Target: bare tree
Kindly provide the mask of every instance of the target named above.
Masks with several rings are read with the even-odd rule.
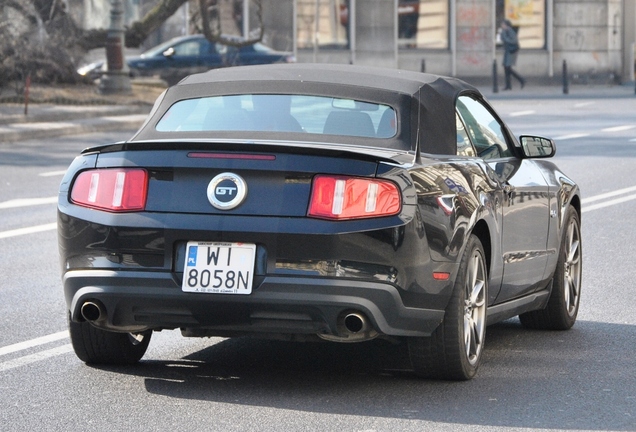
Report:
[[[251,45],[262,40],[264,33],[264,29],[262,17],[262,0],[253,0],[255,9],[256,20],[260,23],[257,36],[240,41],[233,39],[228,39],[223,37],[220,15],[219,11],[214,9],[214,7],[218,8],[217,0],[199,0],[199,10],[200,18],[196,21],[200,21],[202,33],[206,38],[212,42],[220,41],[228,45],[240,47],[243,46]]]
[[[35,81],[56,81],[71,82],[76,81],[75,66],[85,51],[75,42],[81,35],[79,30],[65,10],[64,3],[60,0],[34,0],[27,2],[20,0],[0,0],[0,4],[4,12],[0,28],[0,76],[4,82],[11,80],[22,80],[29,74]]]

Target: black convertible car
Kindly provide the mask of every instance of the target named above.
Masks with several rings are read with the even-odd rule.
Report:
[[[189,77],[166,91],[158,100],[144,125],[130,140],[87,149],[72,163],[60,187],[58,214],[58,237],[72,344],[79,359],[92,364],[134,364],[144,355],[153,330],[176,329],[191,337],[249,335],[290,340],[360,342],[379,337],[407,343],[416,375],[460,381],[475,376],[483,350],[487,325],[518,315],[524,327],[567,330],[574,324],[579,306],[582,271],[579,188],[548,159],[556,153],[553,140],[534,136],[515,138],[476,88],[456,79],[412,72],[340,65],[290,64],[219,69]]]

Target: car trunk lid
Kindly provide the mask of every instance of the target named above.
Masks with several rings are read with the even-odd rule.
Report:
[[[319,148],[304,146],[282,146],[229,143],[214,146],[212,151],[210,144],[194,143],[122,143],[89,150],[98,151],[97,168],[120,167],[143,167],[149,171],[148,197],[145,211],[154,212],[201,214],[227,214],[247,216],[269,216],[302,217],[307,214],[313,177],[317,174],[375,177],[380,163],[396,165],[405,158],[405,154],[371,149]],[[244,199],[236,208],[226,209],[214,208],[208,190],[212,180],[223,173],[231,173],[243,179],[248,190]]]

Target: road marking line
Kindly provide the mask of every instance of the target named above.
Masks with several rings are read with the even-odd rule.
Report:
[[[589,102],[583,102],[575,104],[574,107],[578,108],[588,106],[595,104],[596,103],[591,101]]]
[[[149,115],[143,114],[130,114],[132,115],[114,116],[105,116],[100,118],[115,122],[120,122],[137,121],[141,123],[141,122],[145,121],[148,116]]]
[[[636,186],[631,186],[633,187],[629,187],[602,194],[582,199],[581,201],[584,205],[591,202],[600,200],[636,191]]]
[[[45,336],[40,337],[26,341],[3,347],[0,347],[0,356],[19,351],[31,348],[37,346],[56,341],[66,338],[68,338],[69,334],[67,330]]]
[[[588,133],[580,133],[578,134],[574,134],[564,135],[559,137],[555,137],[554,139],[555,141],[560,140],[566,140],[585,137],[592,135]]]
[[[510,113],[510,117],[517,117],[522,116],[531,115],[536,113],[536,111],[532,110],[525,110],[527,111],[522,111]]]
[[[0,232],[0,239],[13,237],[52,230],[55,230],[57,227],[57,223],[51,223],[35,226],[11,230]]]
[[[620,204],[632,200],[636,200],[636,194],[620,198],[592,205],[589,205],[582,208],[582,213],[591,211],[610,206]]]
[[[72,344],[67,344],[62,346],[32,354],[0,363],[0,372],[1,372],[23,366],[40,361],[71,352],[73,351]]]
[[[636,128],[636,126],[634,125],[624,125],[622,126],[618,126],[602,129],[603,132],[617,132],[630,130]]]
[[[38,198],[16,199],[3,202],[0,203],[0,209],[4,209],[22,207],[38,205],[47,204],[57,203],[59,197],[55,196],[56,197]]]
[[[38,174],[38,175],[43,177],[60,176],[66,174],[66,170],[62,170],[64,171],[54,171],[46,172]]]
[[[59,130],[61,129],[75,126],[75,123],[63,122],[35,122],[31,123],[17,123],[5,125],[0,127],[0,132],[9,132],[25,130],[33,129],[38,130]]]

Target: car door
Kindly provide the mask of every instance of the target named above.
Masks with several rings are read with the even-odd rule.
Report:
[[[503,276],[500,290],[496,299],[497,303],[520,297],[533,291],[543,282],[547,259],[547,241],[550,217],[549,202],[549,190],[547,182],[532,160],[516,157],[514,147],[504,125],[493,113],[492,109],[484,102],[468,96],[461,96],[457,103],[457,108],[477,155],[490,165],[495,174],[503,192],[499,208],[502,214],[501,247],[502,257],[494,257],[503,261]]]
[[[228,46],[223,44],[219,42],[211,43],[205,39],[207,46],[205,50],[206,54],[203,58],[203,65],[206,70],[214,69],[225,66],[225,62],[224,58],[227,53]]]
[[[198,72],[202,70],[204,65],[203,58],[209,50],[210,44],[205,38],[188,40],[175,45],[164,54],[168,60],[168,65],[172,68],[177,69],[187,74]]]
[[[165,58],[159,73],[160,77],[166,81],[169,85],[173,85],[188,75],[195,73],[203,72],[209,69],[206,64],[206,57],[210,57],[211,44],[204,38],[198,38],[183,41],[174,45],[165,51],[159,56]]]

